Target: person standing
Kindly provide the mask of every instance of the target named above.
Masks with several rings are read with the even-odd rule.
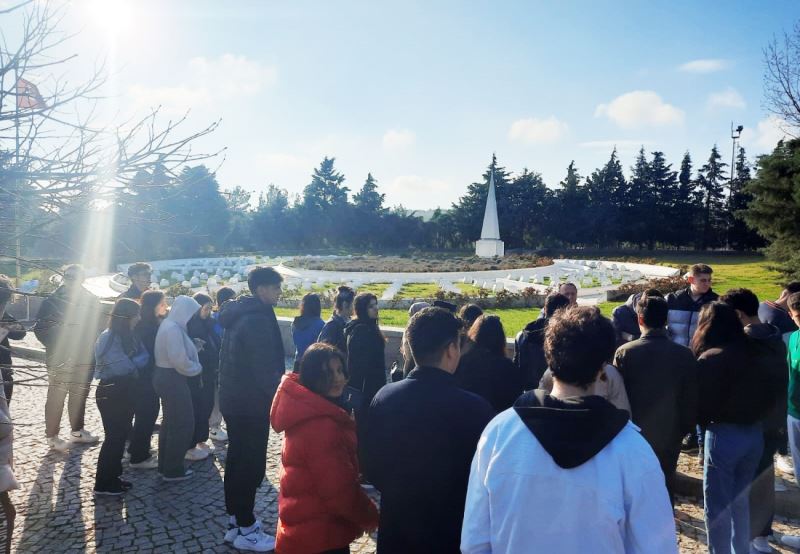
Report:
[[[274,311],[281,294],[282,276],[271,267],[257,267],[250,271],[247,284],[252,295],[223,304],[219,320],[224,329],[220,358],[220,408],[226,422],[229,442],[225,466],[224,485],[226,509],[229,519],[229,528],[225,535],[225,542],[232,542],[235,548],[262,552],[272,550],[275,545],[275,538],[264,533],[254,513],[256,491],[265,477],[270,407],[281,378],[285,371],[285,356],[281,334]]]
[[[759,302],[757,296],[749,289],[731,289],[721,297],[721,301],[733,307],[754,350],[755,360],[762,374],[771,376],[774,393],[769,411],[763,422],[763,435],[764,449],[757,468],[750,495],[750,521],[752,544],[754,550],[767,553],[774,552],[768,541],[773,534],[772,526],[775,510],[775,475],[774,458],[779,448],[787,442],[786,432],[788,372],[786,356],[787,351],[779,328],[772,324],[761,322],[758,316],[759,310]],[[782,540],[784,544],[793,539],[800,547],[800,537],[783,535]]]
[[[479,317],[470,328],[468,335],[475,346],[466,354],[461,357],[458,367],[454,375],[457,383],[461,388],[479,395],[490,403],[496,413],[509,408],[522,393],[524,386],[523,374],[513,362],[506,355],[506,338],[504,329],[498,316],[484,314]]]
[[[624,304],[618,306],[613,310],[611,319],[617,335],[617,344],[620,345],[640,338],[641,334],[638,321],[637,305],[642,297],[655,296],[664,298],[661,292],[653,288],[630,295]]]
[[[8,304],[12,299],[14,291],[14,285],[10,278],[0,273],[0,375],[2,375],[3,387],[6,401],[9,406],[13,392],[13,373],[11,352],[9,340],[23,340],[27,334],[25,328],[12,316],[6,310]]]
[[[93,373],[94,344],[101,327],[101,307],[98,299],[82,287],[86,275],[82,266],[75,264],[64,267],[63,282],[40,306],[34,330],[35,335],[45,347],[48,372],[48,387],[45,408],[45,433],[48,444],[53,450],[66,451],[72,444],[85,443],[96,443],[99,439],[84,429],[85,406]],[[60,424],[65,402],[67,401],[71,431],[69,442],[59,438]]]
[[[615,333],[612,324],[594,307],[578,307],[558,312],[546,329],[545,350],[554,383],[551,394],[539,389],[522,394],[513,407],[496,416],[483,431],[471,465],[461,541],[461,554],[543,552],[653,554],[678,554],[675,525],[661,470],[651,449],[623,410],[618,409],[594,392],[607,361],[614,353]]]
[[[347,351],[347,344],[344,332],[345,327],[352,316],[355,293],[352,288],[343,285],[338,287],[337,292],[334,298],[334,305],[333,312],[330,319],[324,325],[318,337],[318,341],[333,345],[346,355]]]
[[[223,418],[219,406],[219,381],[214,394],[214,405],[209,420],[209,437],[214,441],[228,441],[228,436],[226,431],[221,428]],[[221,346],[223,329],[219,322],[219,314],[222,306],[226,301],[236,298],[236,292],[229,287],[222,287],[216,291],[216,310],[211,314],[214,321],[213,329]]]
[[[547,296],[542,311],[543,316],[527,324],[524,329],[517,334],[515,341],[514,363],[524,376],[524,390],[531,390],[537,387],[547,368],[544,352],[544,336],[548,320],[559,310],[570,305],[569,299],[559,293],[554,293]]]
[[[213,306],[213,301],[211,297],[203,293],[198,292],[192,297],[200,304],[201,308],[190,320],[187,325],[187,330],[190,338],[198,345],[199,359],[203,369],[200,375],[187,379],[191,393],[195,420],[193,436],[186,454],[187,459],[194,461],[205,459],[212,452],[212,448],[208,443],[210,427],[209,421],[213,408],[215,392],[217,388],[220,345],[219,339],[213,329],[214,321],[211,317]]]
[[[788,305],[789,297],[793,294],[800,292],[800,282],[796,281],[787,284],[783,289],[778,299],[774,301],[764,301],[759,304],[758,311],[758,317],[762,323],[771,324],[778,328],[787,343],[790,334],[798,328],[791,316]]]
[[[684,346],[690,345],[698,324],[700,308],[711,302],[718,300],[718,295],[711,289],[713,269],[705,264],[695,264],[690,269],[686,277],[690,286],[675,292],[669,293],[666,298],[669,310],[667,328],[671,339],[675,342]]]
[[[139,376],[135,383],[134,406],[134,422],[128,449],[130,455],[129,468],[134,469],[156,469],[158,465],[157,457],[151,454],[151,440],[160,409],[160,401],[153,386],[153,378],[155,363],[155,342],[159,326],[167,314],[168,308],[165,295],[162,291],[150,290],[144,292],[140,300],[141,308],[140,319],[135,328],[135,333],[149,354],[147,366],[139,369]]]
[[[385,359],[385,339],[380,330],[378,323],[379,312],[377,297],[370,293],[361,293],[355,297],[354,306],[356,317],[345,326],[344,332],[346,339],[346,351],[348,363],[348,371],[350,375],[348,385],[352,389],[358,390],[362,396],[361,410],[356,410],[356,417],[363,414],[374,396],[387,382]]]
[[[360,486],[355,422],[340,401],[348,377],[343,354],[329,344],[317,343],[306,349],[299,366],[299,372],[285,375],[272,403],[270,418],[273,429],[279,433],[285,433],[281,461],[276,552],[289,554],[302,552],[349,553],[349,544],[364,533],[376,529],[378,525],[378,510]]]
[[[325,324],[321,317],[321,302],[319,296],[314,293],[309,293],[303,296],[300,305],[300,315],[294,318],[291,328],[292,337],[295,345],[295,368],[299,368],[299,363],[306,349],[316,341]]]
[[[750,490],[763,449],[763,432],[762,421],[768,413],[775,394],[770,376],[762,371],[754,355],[754,351],[734,309],[723,302],[713,301],[701,309],[697,330],[692,341],[692,351],[699,358],[697,363],[699,403],[698,421],[705,428],[704,481],[705,521],[710,552],[733,552],[737,554],[748,554],[750,550]]]
[[[96,392],[97,405],[102,419],[105,436],[98,458],[94,490],[95,495],[121,495],[132,487],[131,483],[122,479],[122,458],[133,418],[136,386],[140,371],[148,365],[150,355],[134,331],[140,317],[140,308],[136,301],[128,298],[121,298],[114,304],[107,329],[98,337],[95,348],[95,378],[100,380]]]
[[[187,332],[187,323],[200,308],[199,304],[190,297],[181,295],[176,298],[166,318],[159,326],[155,343],[155,365],[153,379],[154,389],[162,401],[163,415],[159,436],[158,470],[164,481],[180,481],[190,478],[194,471],[185,468],[184,459],[194,431],[194,415],[191,394],[187,379],[199,375],[202,371],[197,349]]]
[[[696,362],[691,350],[670,340],[665,327],[667,322],[668,308],[666,300],[658,296],[642,296],[635,307],[641,337],[624,344],[617,349],[614,359],[614,365],[622,375],[631,410],[631,418],[654,451],[663,471],[670,500],[674,502],[674,483],[682,438],[696,425],[697,391]]]
[[[406,379],[385,386],[377,393],[370,407],[364,437],[364,472],[381,494],[377,552],[381,554],[458,554],[470,462],[482,431],[494,414],[488,402],[476,395],[459,388],[453,375],[459,363],[461,322],[452,314],[441,308],[425,308],[412,317],[406,331],[409,344],[417,366]]]
[[[139,301],[144,293],[150,289],[151,283],[152,267],[148,264],[144,262],[137,262],[130,265],[127,270],[127,274],[131,283],[130,287],[117,298],[127,298]]]

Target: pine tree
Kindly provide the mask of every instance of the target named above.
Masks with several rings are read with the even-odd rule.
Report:
[[[347,243],[345,232],[355,233],[355,227],[345,228],[342,224],[350,219],[352,206],[348,202],[348,196],[349,189],[344,185],[345,177],[334,168],[335,158],[325,157],[318,168],[313,171],[311,183],[304,188],[301,206],[297,213],[298,219],[298,227],[301,232],[300,240],[303,246],[339,246]]]
[[[714,145],[709,156],[707,163],[701,168],[698,180],[699,188],[703,195],[703,213],[701,249],[706,249],[710,247],[719,246],[724,235],[725,216],[724,211],[724,193],[726,180],[724,170],[727,165],[721,159],[717,146]]]
[[[377,192],[377,182],[374,178],[371,173],[368,173],[367,179],[359,192],[354,195],[353,200],[356,207],[365,212],[379,214],[384,211],[383,205],[385,198],[385,194],[381,194]]]
[[[620,237],[627,242],[640,245],[647,244],[649,248],[653,249],[656,220],[656,212],[655,197],[652,189],[650,165],[647,160],[644,148],[642,145],[631,170],[631,177],[626,188],[619,192],[620,200],[618,205],[620,210]]]
[[[790,280],[800,280],[800,196],[797,192],[800,181],[800,139],[794,139],[787,142],[781,141],[770,155],[759,157],[757,175],[743,189],[754,197],[744,212],[745,221],[771,244],[765,249],[769,259],[778,264],[778,269]]]
[[[496,155],[492,155],[492,160],[483,176],[483,181],[469,184],[466,195],[459,198],[458,202],[453,204],[453,222],[459,245],[464,246],[472,246],[480,236],[488,192],[490,175],[494,172],[494,180],[496,192],[501,238],[505,237],[507,230],[504,223],[508,206],[507,187],[510,180],[510,173],[506,171],[504,167],[498,165]]]
[[[676,172],[672,170],[672,165],[667,163],[663,152],[655,151],[652,155],[652,159],[650,163],[650,177],[652,194],[650,198],[653,207],[645,213],[651,220],[648,226],[648,248],[652,249],[656,242],[666,244],[670,242],[672,238],[671,230],[673,223],[671,219],[672,213],[671,207],[675,204],[678,194],[678,184]]]
[[[587,217],[589,225],[589,231],[593,241],[598,247],[607,247],[619,242],[621,223],[620,199],[626,192],[626,182],[618,156],[615,148],[612,152],[611,157],[604,167],[592,173],[586,182],[589,206]]]
[[[731,194],[728,209],[728,244],[735,250],[753,250],[764,246],[764,240],[744,222],[743,215],[753,198],[746,188],[748,184],[752,179],[751,170],[744,148],[740,147],[736,157],[734,174],[735,178],[731,181]]]
[[[585,188],[580,183],[582,178],[575,166],[573,159],[567,169],[567,174],[556,194],[556,207],[554,211],[557,216],[549,227],[550,231],[554,233],[556,238],[566,245],[573,246],[585,245],[593,242],[588,229],[586,214],[588,207],[588,194]]]

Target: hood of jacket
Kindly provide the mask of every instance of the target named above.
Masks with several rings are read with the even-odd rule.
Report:
[[[362,326],[366,328],[377,328],[377,322],[373,320],[360,320],[357,318],[351,320],[345,324],[344,329],[345,335],[350,335],[357,327]]]
[[[262,302],[257,298],[252,296],[247,296],[234,300],[230,300],[224,303],[221,309],[219,317],[219,322],[222,327],[227,329],[232,327],[244,315],[262,312],[267,313],[270,307]]]
[[[630,295],[626,301],[624,305],[636,311],[636,306],[641,297],[644,292],[639,292]]]
[[[767,323],[760,323],[756,324],[750,324],[745,327],[745,332],[750,338],[758,340],[782,340],[782,334],[777,326]]]
[[[299,381],[299,374],[294,373],[284,375],[272,403],[270,421],[274,430],[279,433],[287,431],[296,426],[318,418],[330,418],[340,423],[352,422],[346,411],[333,402],[303,386]]]
[[[197,301],[190,297],[183,295],[181,295],[175,298],[169,313],[166,318],[167,321],[171,321],[177,324],[185,330],[188,322],[191,318],[201,307]]]
[[[311,327],[315,322],[321,321],[321,317],[314,315],[302,315],[294,318],[292,325],[296,331],[303,331]]]
[[[554,398],[541,389],[524,393],[514,404],[514,409],[529,430],[560,467],[567,469],[578,467],[595,457],[627,425],[628,415],[624,410],[618,409],[602,397],[591,396],[562,399]]]
[[[547,325],[547,318],[541,318],[543,319],[538,319],[527,324],[523,329],[523,334],[527,336],[534,334],[543,334],[544,331]]]

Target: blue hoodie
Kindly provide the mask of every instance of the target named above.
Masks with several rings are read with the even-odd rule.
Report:
[[[306,349],[312,344],[316,342],[325,323],[319,316],[299,316],[294,319],[291,329],[293,340],[296,347],[295,359],[299,362]]]

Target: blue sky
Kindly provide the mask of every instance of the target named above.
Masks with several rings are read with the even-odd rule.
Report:
[[[699,167],[714,142],[730,158],[730,121],[745,125],[743,143],[751,156],[770,150],[781,135],[762,108],[762,47],[800,18],[800,3],[793,1],[731,2],[594,2],[320,1],[220,1],[74,0],[64,25],[81,33],[62,50],[82,54],[73,70],[77,77],[97,59],[107,57],[111,68],[109,113],[140,112],[160,103],[167,118],[191,108],[190,128],[222,118],[222,127],[198,146],[206,150],[229,148],[218,177],[224,188],[239,185],[257,192],[271,183],[299,194],[323,155],[334,156],[351,189],[358,189],[371,170],[390,203],[418,210],[450,205],[482,173],[494,150],[505,167],[517,173],[525,167],[541,173],[549,186],[555,187],[573,158],[584,176],[606,161],[615,143],[627,168],[642,143],[648,151],[662,149],[676,167],[687,148]]]

